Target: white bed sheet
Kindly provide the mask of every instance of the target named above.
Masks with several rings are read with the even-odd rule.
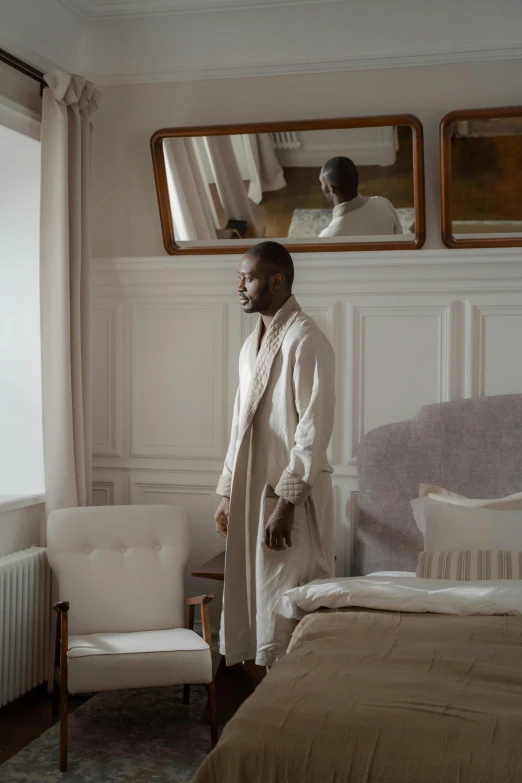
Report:
[[[382,575],[318,580],[284,593],[277,607],[278,612],[285,617],[300,619],[307,613],[315,611],[323,607],[330,608],[356,607],[406,612],[450,614],[461,615],[522,615],[522,580],[506,580],[469,582],[427,579],[402,574],[398,576]]]

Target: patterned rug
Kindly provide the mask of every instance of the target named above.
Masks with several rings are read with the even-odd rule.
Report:
[[[71,783],[175,783],[190,780],[210,749],[210,732],[207,724],[201,722],[206,702],[206,690],[198,685],[191,688],[191,705],[182,705],[182,687],[177,687],[100,693],[75,710],[69,717],[69,770],[66,774],[59,773],[59,725],[55,725],[14,757],[0,766],[0,780],[4,783],[54,783],[60,781]]]
[[[327,227],[331,221],[332,213],[332,209],[295,209],[293,213],[288,233],[288,237],[302,238],[317,237],[323,229]],[[415,218],[415,208],[398,208],[396,211],[402,226],[404,233],[409,233],[413,231]]]

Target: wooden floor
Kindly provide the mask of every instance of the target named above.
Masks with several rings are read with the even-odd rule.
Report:
[[[51,696],[47,692],[47,686],[41,686],[0,709],[0,764],[15,755],[57,722],[52,719]],[[87,700],[90,696],[69,696],[69,714]],[[2,777],[0,769],[0,781]]]

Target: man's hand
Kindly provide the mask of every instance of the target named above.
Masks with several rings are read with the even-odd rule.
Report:
[[[291,538],[291,534],[294,522],[294,514],[295,506],[282,498],[279,498],[275,509],[269,518],[265,526],[265,543],[268,548],[275,550],[283,550],[292,546]]]
[[[217,532],[224,537],[227,538],[228,532],[229,510],[230,504],[229,498],[223,497],[215,513],[214,518],[216,525]]]

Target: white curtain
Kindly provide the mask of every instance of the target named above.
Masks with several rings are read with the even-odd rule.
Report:
[[[462,137],[466,137],[469,132],[469,125],[468,121],[458,121],[453,125],[456,129],[456,135]]]
[[[43,421],[44,443],[44,461],[47,514],[59,508],[89,505],[91,500],[91,407],[89,350],[90,346],[90,277],[89,174],[91,125],[90,116],[97,107],[100,95],[93,85],[81,77],[55,70],[44,77],[48,85],[43,94],[41,149],[42,154],[40,261]]]
[[[286,186],[286,182],[283,169],[277,157],[270,134],[246,134],[242,135],[249,174],[250,184],[247,196],[256,204],[261,204],[264,193],[281,189]]]
[[[179,241],[216,239],[217,218],[212,200],[208,183],[198,156],[194,140],[190,138],[170,138],[163,142],[170,205],[175,237]]]
[[[255,220],[234,150],[230,136],[206,136],[205,141],[214,178],[225,214],[226,219],[243,220],[250,226],[255,226]]]

